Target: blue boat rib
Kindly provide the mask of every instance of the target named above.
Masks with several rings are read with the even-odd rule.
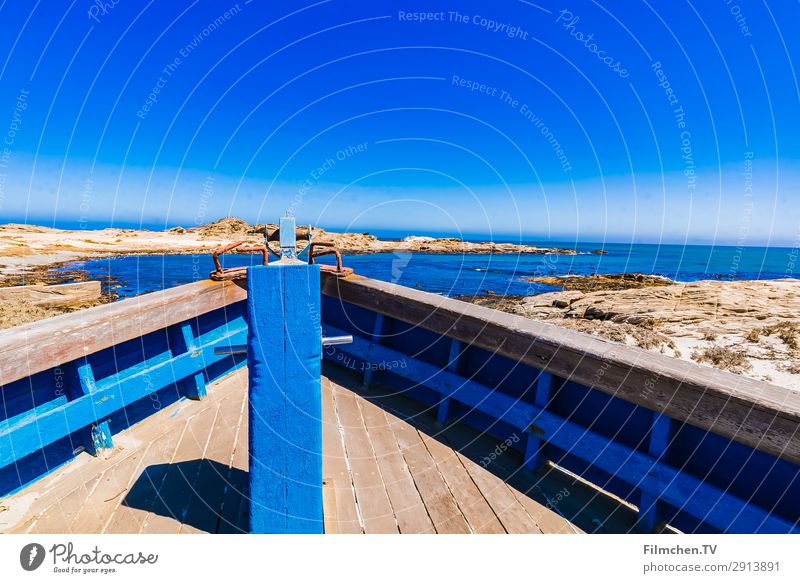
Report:
[[[0,434],[0,467],[14,463],[66,436],[97,423],[103,423],[103,419],[154,392],[178,383],[185,378],[201,375],[207,367],[230,356],[213,354],[213,348],[219,344],[245,341],[247,327],[243,325],[239,328],[231,330],[226,327],[226,334],[188,352],[139,370],[125,370],[111,377],[97,382],[95,390],[55,407],[44,406],[5,428]],[[106,435],[111,436],[106,424]]]

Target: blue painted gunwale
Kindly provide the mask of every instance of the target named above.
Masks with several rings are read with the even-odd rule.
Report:
[[[331,347],[323,353],[332,362],[363,373],[370,382],[425,402],[441,421],[458,420],[503,440],[514,436],[527,438],[511,440],[526,468],[534,468],[549,460],[640,508],[638,528],[649,533],[666,523],[685,532],[783,533],[800,531],[800,468],[794,460],[784,459],[674,418],[655,410],[575,381],[576,374],[557,375],[522,362],[523,350],[516,359],[500,355],[496,347],[463,346],[457,338],[469,328],[484,329],[494,320],[493,310],[471,310],[470,317],[477,313],[486,314],[486,322],[469,322],[465,314],[437,320],[435,312],[462,303],[435,295],[363,279],[351,282],[326,281],[323,285],[323,319],[325,334],[354,334],[354,344]],[[692,366],[675,373],[684,382],[691,382]],[[615,364],[606,363],[600,369],[610,375]],[[405,297],[394,305],[397,294]],[[574,337],[584,336],[568,331]]]
[[[208,293],[208,283],[200,282],[175,289],[70,314],[27,325],[16,334],[14,328],[0,335],[0,353],[13,354],[15,350],[26,351],[30,367],[48,367],[18,379],[18,367],[0,366],[5,384],[0,386],[3,407],[0,411],[0,497],[12,493],[71,460],[82,452],[97,453],[100,449],[113,447],[113,435],[179,399],[187,398],[200,399],[206,395],[206,384],[246,364],[244,355],[214,355],[214,347],[245,342],[247,332],[244,293]],[[29,338],[58,336],[59,326],[69,334],[90,339],[99,350],[67,361],[54,356],[51,361],[39,354],[49,349],[45,346],[31,355]],[[202,299],[197,310],[173,304],[177,297]],[[63,348],[55,338],[52,351],[60,350],[68,356],[82,353],[81,346]],[[97,329],[104,330],[110,339],[99,338]],[[123,316],[116,325],[109,313]],[[190,319],[183,319],[187,313],[195,314]],[[206,304],[214,309],[203,311]]]
[[[408,322],[384,309],[370,309],[349,302],[323,282],[322,321],[326,334],[353,333],[354,345],[327,348],[322,355],[341,366],[364,371],[365,383],[397,389],[429,406],[442,422],[459,420],[502,439],[515,434],[527,437],[516,441],[521,464],[532,469],[550,460],[641,508],[640,527],[648,531],[666,522],[686,532],[797,532],[800,515],[800,469],[797,464],[572,380],[570,375],[554,374],[456,339],[458,330],[446,335]],[[213,347],[243,342],[247,331],[245,304],[240,293],[188,319],[179,309],[169,325],[63,362],[50,361],[50,367],[0,386],[5,406],[0,424],[0,493],[8,494],[73,458],[77,450],[91,449],[93,428],[108,421],[113,434],[156,411],[154,399],[162,406],[181,398],[201,398],[205,384],[245,364],[242,357],[214,356]],[[100,319],[109,307],[100,307],[93,314]]]

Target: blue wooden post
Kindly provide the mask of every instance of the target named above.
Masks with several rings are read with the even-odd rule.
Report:
[[[107,420],[97,423],[91,426],[89,444],[86,450],[93,455],[97,456],[104,450],[113,448],[113,442],[109,422]]]
[[[190,323],[186,322],[168,330],[170,346],[174,357],[176,357],[182,354],[197,352],[198,348],[196,339]],[[186,393],[189,398],[197,400],[201,400],[207,396],[207,390],[205,376],[202,371],[193,375],[180,383],[186,385]],[[198,358],[201,355],[197,353]]]
[[[447,371],[448,370],[456,374],[458,371],[458,361],[460,357],[462,349],[462,342],[456,339],[451,339],[450,350],[449,350]],[[437,422],[441,425],[445,425],[449,414],[450,398],[443,396],[437,408]]]
[[[84,359],[73,364],[71,377],[68,381],[68,395],[70,399],[74,400],[97,391],[97,386],[91,364]],[[108,420],[98,420],[89,427],[88,431],[82,438],[86,451],[93,455],[97,456],[104,450],[113,448],[113,442]]]
[[[302,263],[286,254],[283,259],[267,266],[252,267],[248,271],[248,357],[249,377],[250,531],[256,533],[323,533],[322,483],[322,434],[320,380],[321,356],[320,300],[320,266]],[[281,235],[288,229],[281,220]],[[294,224],[291,229],[293,247]]]
[[[542,445],[541,441],[538,436],[529,430],[524,457],[524,467],[531,471],[535,471],[541,463],[540,456],[540,452]],[[551,373],[544,371],[540,371],[537,381],[534,398],[534,402],[535,406],[543,410],[546,406],[550,398],[552,387],[552,377]]]
[[[376,344],[379,343],[383,330],[384,317],[382,313],[377,313],[376,316],[373,327],[372,342]],[[372,363],[367,361],[363,376],[363,385],[365,388],[369,388],[373,375]]]
[[[653,412],[653,417],[648,446],[648,453],[658,460],[666,453],[669,442],[671,419],[657,412]],[[636,529],[643,532],[652,533],[657,525],[658,517],[658,498],[654,495],[640,490],[639,512],[636,523]]]

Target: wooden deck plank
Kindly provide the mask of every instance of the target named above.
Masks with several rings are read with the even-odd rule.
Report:
[[[462,454],[458,453],[459,457],[475,483],[492,508],[507,532],[512,534],[533,533],[542,533],[542,530],[530,516],[511,491],[506,483],[499,479],[489,471]]]
[[[183,421],[174,425],[167,431],[158,436],[153,446],[148,449],[136,474],[133,479],[137,489],[135,493],[130,491],[115,509],[108,519],[103,530],[104,533],[117,533],[121,534],[139,532],[143,527],[148,515],[146,508],[152,507],[164,478],[167,466],[174,454],[187,422]]]
[[[505,505],[520,515],[515,519],[506,513],[505,520],[510,523],[515,532],[538,532],[547,533],[578,532],[571,528],[570,523],[551,509],[528,496],[536,479],[527,471],[520,468],[519,460],[512,461],[513,454],[494,457],[486,468],[477,463],[476,459],[485,459],[487,452],[494,451],[495,442],[491,438],[483,437],[477,439],[474,431],[460,424],[454,424],[447,427],[442,433],[443,438],[454,451],[458,451],[459,458],[472,475],[480,475],[481,482],[484,486],[495,483],[499,486],[496,492],[503,499],[489,502],[499,506]],[[519,504],[519,508],[512,504],[505,490],[510,492]],[[525,492],[512,486],[512,483],[519,485]]]
[[[510,453],[485,470],[476,460],[493,447],[493,440],[461,424],[438,429],[431,414],[406,397],[379,398],[344,379],[341,384],[322,378],[323,427],[323,475],[326,481],[326,511],[333,509],[335,516],[325,516],[328,533],[398,532],[572,532],[571,524],[523,492],[535,479],[527,473],[522,478]],[[8,500],[12,507],[28,503],[31,515],[14,526],[16,532],[167,532],[242,532],[246,529],[248,446],[246,371],[240,370],[209,386],[209,395],[204,401],[180,401],[114,437],[119,445],[107,459],[81,455],[69,472],[61,469],[37,482],[30,492],[22,491]]]
[[[41,513],[27,531],[33,534],[38,534],[60,532],[70,532],[69,526],[78,514],[84,510],[92,493],[100,480],[101,475],[96,475],[87,482],[80,485]]]
[[[204,401],[183,400],[170,407],[159,415],[152,416],[157,418],[163,415],[168,415],[169,422],[161,421],[154,425],[161,433],[153,436],[139,434],[138,425],[135,433],[146,441],[152,441],[153,445],[147,452],[126,496],[111,514],[103,531],[110,533],[122,533],[139,532],[143,527],[151,510],[156,502],[181,438],[187,428],[188,420],[205,408],[212,407],[234,389],[238,373],[234,373],[209,386],[209,395]]]
[[[337,420],[331,383],[327,378],[322,378],[323,443],[323,479],[333,481],[330,486],[333,490],[336,512],[334,519],[336,523],[336,532],[342,534],[358,534],[363,532],[357,509],[354,488],[349,470],[347,466],[346,457],[339,424]]]
[[[245,533],[247,526],[247,518],[245,513],[248,490],[247,474],[249,465],[248,452],[248,419],[247,378],[244,372],[239,378],[244,387],[236,389],[243,393],[243,399],[241,409],[238,416],[238,422],[234,448],[231,461],[231,474],[223,498],[221,513],[217,532],[222,534]]]
[[[522,472],[517,464],[511,461],[508,456],[500,456],[493,460],[488,469],[484,469],[475,460],[484,459],[487,453],[495,450],[496,442],[493,438],[482,435],[473,429],[462,424],[451,424],[444,428],[438,427],[432,415],[419,404],[409,399],[396,396],[377,398],[384,410],[397,412],[399,416],[409,416],[419,428],[419,433],[429,439],[426,435],[434,435],[446,447],[459,452],[459,461],[474,472],[482,471],[482,485],[488,486],[483,488],[482,493],[491,507],[502,506],[499,501],[489,501],[485,493],[495,491],[491,484],[505,485],[506,479],[513,478],[513,482],[521,484],[530,482],[532,478],[528,472]],[[506,517],[514,532],[564,532],[567,527],[569,532],[574,532],[570,524],[552,510],[521,493],[517,494],[514,489],[508,487],[520,503],[520,507],[510,506],[523,515],[516,520],[516,527],[512,518]],[[509,507],[510,500],[506,491],[501,488],[496,490],[504,499],[505,505]],[[528,517],[524,516],[526,509]]]
[[[465,465],[464,459],[455,451],[438,440],[425,434],[421,434],[423,441],[448,485],[462,513],[467,520],[473,532],[483,534],[502,534],[506,531],[494,511],[473,480]]]
[[[429,453],[416,429],[406,422],[393,424],[393,431],[422,499],[438,533],[470,533],[471,529],[453,497],[444,479],[437,468],[435,461]]]
[[[322,488],[323,487],[322,499],[323,507],[323,534],[338,534],[336,518],[337,514],[336,507],[335,493],[332,479],[323,478]]]
[[[179,532],[182,518],[187,510],[191,492],[197,479],[200,466],[199,462],[204,454],[219,407],[216,403],[201,411],[189,420],[174,456],[170,463],[171,467],[165,477],[154,504],[154,510],[150,512],[141,529],[141,533],[153,533],[166,534]]]
[[[183,517],[179,533],[215,533],[218,529],[225,490],[231,474],[230,466],[233,454],[239,417],[244,399],[244,393],[228,395],[221,403],[213,426],[210,433],[210,438],[200,466],[195,486],[192,490],[186,513]]]
[[[199,403],[188,400],[180,400],[164,410],[142,420],[133,427],[114,435],[114,449],[97,457],[84,453],[80,454],[73,460],[39,479],[20,492],[1,501],[5,505],[10,505],[11,511],[0,514],[0,531],[19,533],[27,532],[38,518],[53,504],[77,488],[98,477],[106,470],[121,462],[125,458],[137,454],[142,447],[152,442],[160,442],[165,431],[180,430],[179,425],[196,413],[199,406],[206,406],[207,402]],[[234,373],[212,384],[214,395],[238,373]],[[17,513],[17,506],[23,506],[27,519],[15,523],[13,515]],[[5,525],[2,519],[10,520]]]
[[[564,517],[557,512],[545,505],[538,503],[529,496],[516,488],[512,484],[507,484],[509,488],[518,501],[538,527],[543,533],[552,534],[577,534],[583,532],[573,525]]]
[[[240,370],[209,385],[209,396],[202,401],[181,400],[114,437],[116,446],[109,456],[95,458],[86,454],[33,484],[28,488],[4,501],[17,512],[17,506],[27,506],[27,517],[13,526],[13,532],[39,532],[62,533],[75,532],[69,523],[74,519],[79,531],[100,532],[103,528],[94,525],[104,522],[106,532],[139,532],[147,518],[152,515],[165,475],[170,471],[178,443],[189,420],[205,409],[215,407],[231,393],[241,405],[246,393],[246,371]],[[99,485],[102,477],[108,481],[107,490],[121,483],[119,479],[124,472],[117,466],[125,462],[125,468],[132,468],[130,459],[142,457],[142,461],[128,479],[128,487],[138,490],[130,505],[126,504],[130,490],[122,497],[101,497],[101,491],[87,485]],[[236,459],[240,469],[239,480],[246,483],[247,446],[246,439],[247,430],[246,415],[241,423],[242,411],[234,411],[231,416],[239,418],[238,426],[244,433],[244,446]],[[241,494],[237,493],[234,520],[238,519],[238,504]],[[79,512],[73,513],[71,509],[77,507]],[[102,510],[97,509],[99,499]]]
[[[392,428],[394,424],[404,422],[364,399],[358,398],[358,402],[382,473],[389,498],[401,533],[435,533],[435,527],[416,488],[413,478],[395,438]]]
[[[344,432],[345,450],[350,466],[353,483],[355,487],[357,504],[362,517],[366,533],[398,533],[398,527],[375,454],[373,450],[354,394],[348,390],[334,385],[333,390],[335,409]]]
[[[556,511],[530,497],[538,478],[520,467],[521,460],[512,460],[513,455],[495,457],[489,465],[491,473],[505,484],[540,531],[544,533],[574,533],[582,532],[573,525]],[[452,447],[460,452],[465,463],[471,460],[474,464],[476,459],[483,459],[487,451],[494,451],[494,442],[489,438],[475,440],[474,432],[463,426],[456,424],[448,427],[445,434],[447,443]],[[486,445],[480,445],[483,449],[479,452],[477,445],[479,441],[487,441]]]
[[[16,494],[2,500],[3,505],[8,506],[11,512],[0,513],[0,518],[7,519],[7,524],[0,520],[0,532],[23,533],[31,531],[52,505],[71,494],[76,489],[86,489],[87,484],[95,482],[104,471],[122,460],[137,452],[140,444],[131,446],[126,438],[115,438],[115,448],[107,455],[94,457],[87,453],[82,453],[71,462],[55,470]],[[140,424],[145,433],[154,426],[149,418]],[[17,515],[20,511],[24,511],[25,519],[20,521]]]
[[[113,511],[121,502],[132,483],[146,453],[154,445],[151,443],[142,448],[133,455],[126,458],[105,471],[101,476],[97,485],[88,499],[84,508],[67,527],[66,531],[72,533],[96,533],[101,532]]]

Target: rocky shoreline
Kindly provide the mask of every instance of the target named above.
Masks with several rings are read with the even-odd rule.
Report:
[[[115,256],[181,254],[208,254],[223,245],[240,240],[250,244],[263,244],[265,229],[274,230],[278,225],[252,225],[238,218],[228,217],[209,224],[190,228],[177,227],[163,231],[155,231],[111,228],[100,230],[65,230],[33,225],[10,224],[0,225],[0,287],[39,284],[51,285],[66,282],[85,281],[87,274],[79,270],[53,270],[75,261]],[[439,254],[503,254],[518,253],[541,254],[575,254],[574,250],[488,242],[474,243],[457,239],[410,236],[401,241],[385,241],[367,233],[336,233],[314,228],[313,241],[331,242],[344,253],[355,254],[405,252]],[[0,329],[7,328],[117,299],[112,281],[104,281],[104,293],[96,303],[64,308],[30,305],[23,301],[0,301]]]
[[[562,290],[533,296],[483,294],[460,299],[632,345],[800,390],[800,280],[742,281],[711,280],[680,284],[659,276],[627,273],[533,277],[523,279],[556,287]],[[221,245],[237,240],[262,244],[265,225],[251,225],[238,219],[230,218],[192,229],[176,228],[161,232],[109,228],[101,231],[68,231],[23,225],[0,225],[0,286],[81,280],[79,272],[53,273],[52,267],[77,260],[118,255],[208,253]],[[411,236],[401,241],[385,241],[367,233],[336,233],[314,228],[313,240],[331,242],[346,254],[395,252],[430,253],[548,253],[575,254],[573,250],[542,248],[510,244],[472,243],[454,239],[438,239]],[[63,310],[0,302],[0,329],[55,315]],[[100,301],[113,301],[113,292],[108,290]]]
[[[619,273],[617,274],[593,274],[585,276],[568,275],[564,276],[522,277],[523,280],[537,283],[541,283],[555,287],[559,287],[565,290],[586,292],[590,291],[631,289],[673,284],[672,280],[661,276],[636,273]]]
[[[722,281],[712,280],[683,283],[658,281],[646,286],[636,273],[624,277],[573,276],[561,291],[531,296],[476,295],[459,298],[467,301],[534,319],[542,320],[611,340],[726,370],[800,391],[800,279],[788,279],[749,281]],[[621,283],[627,279],[631,286],[626,287]]]
[[[239,240],[252,244],[263,244],[264,228],[273,229],[276,225],[252,225],[238,218],[225,218],[206,225],[189,228],[178,227],[162,231],[122,229],[84,230],[64,230],[38,226],[12,224],[0,225],[0,285],[17,285],[21,274],[27,274],[26,283],[34,283],[51,267],[73,261],[101,257],[146,254],[175,254],[208,253],[225,244]],[[546,248],[508,243],[481,242],[475,243],[453,238],[438,238],[411,236],[399,241],[382,240],[368,233],[337,233],[314,228],[313,239],[320,242],[333,242],[342,253],[358,254],[404,252],[438,254],[576,254],[572,249]]]

